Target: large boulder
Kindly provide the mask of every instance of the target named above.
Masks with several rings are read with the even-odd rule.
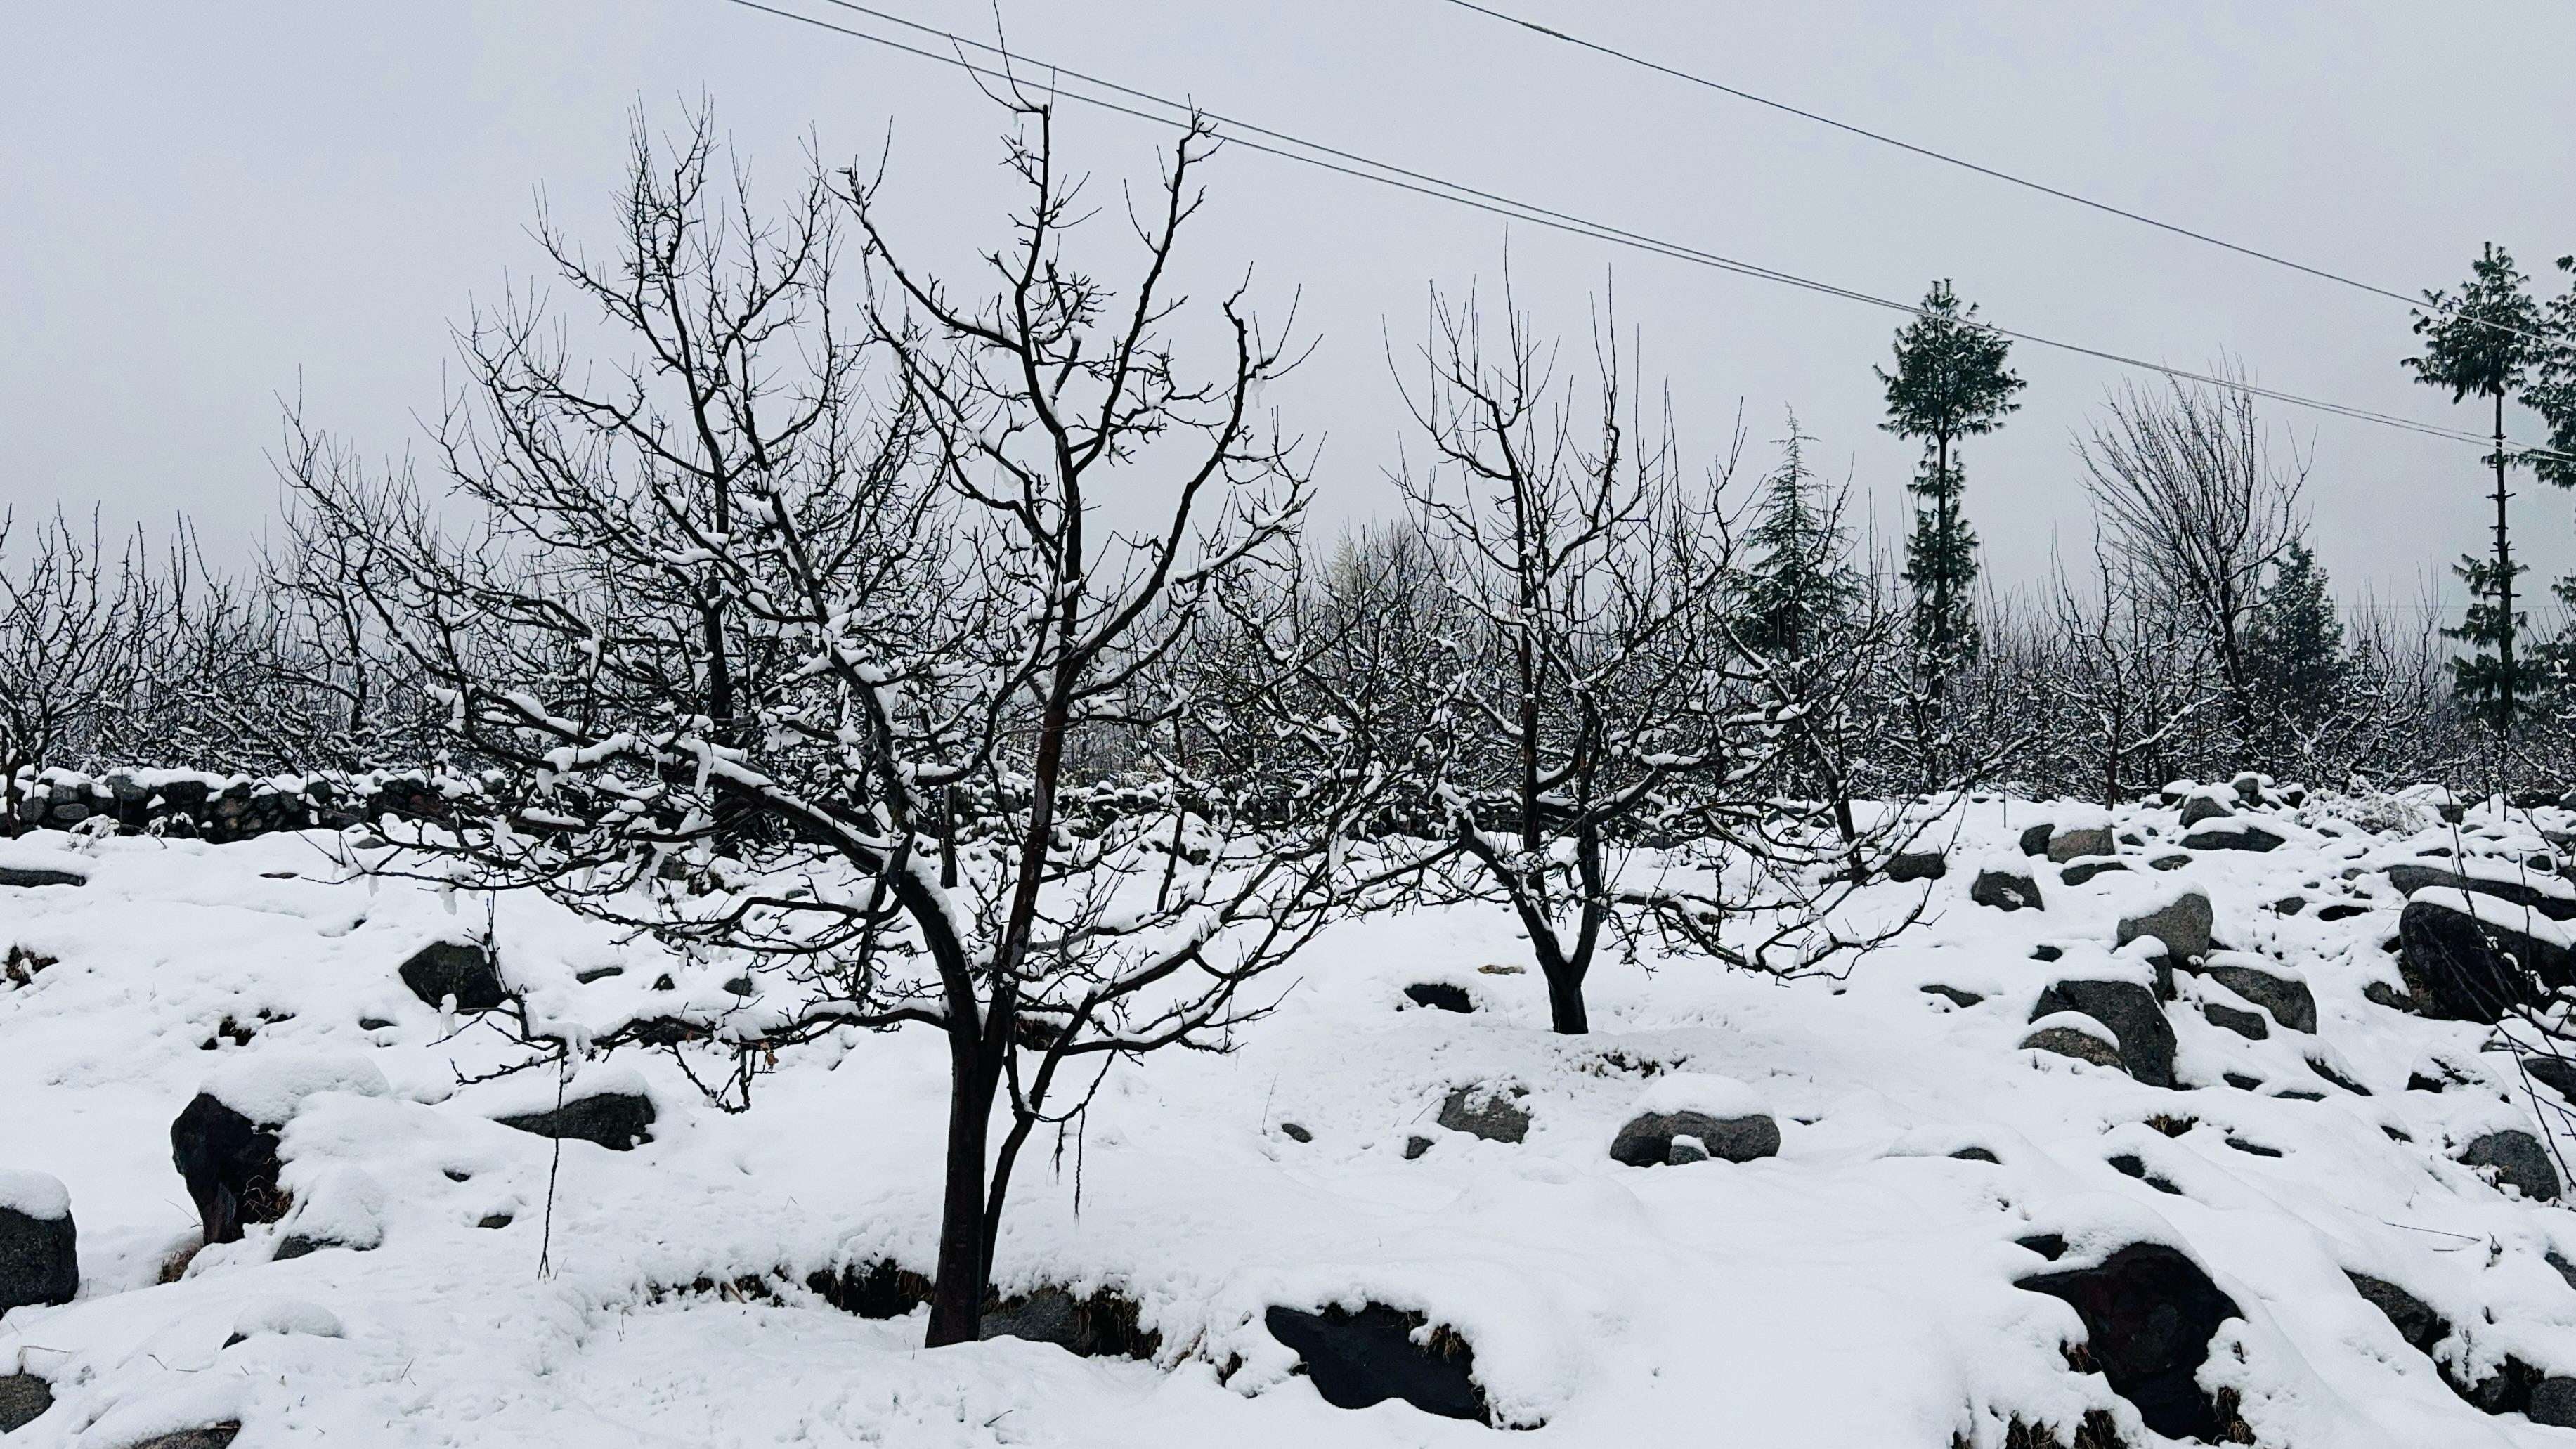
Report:
[[[2063,1012],[2077,1012],[2107,1026],[2120,1041],[2120,1064],[2136,1081],[2168,1089],[2177,1085],[2172,1071],[2177,1039],[2152,990],[2126,980],[2062,980],[2043,990],[2032,1012],[2032,1021]]]
[[[1264,1321],[1272,1336],[1298,1354],[1319,1395],[1336,1407],[1356,1410],[1396,1397],[1426,1412],[1452,1418],[1482,1421],[1487,1413],[1483,1392],[1473,1378],[1473,1349],[1456,1332],[1429,1325],[1423,1315],[1370,1302],[1355,1312],[1332,1306],[1318,1312],[1281,1306],[1268,1308]]]
[[[2043,903],[2036,880],[2029,874],[1993,869],[1981,870],[1972,884],[1970,894],[1971,902],[2009,912],[2023,908],[2042,909]]]
[[[2182,804],[2178,822],[2187,829],[2211,820],[2230,818],[2235,812],[2217,791],[2203,790],[2192,793]]]
[[[42,1377],[21,1371],[0,1376],[0,1435],[9,1434],[43,1416],[54,1404],[49,1382]]]
[[[650,1129],[657,1116],[651,1097],[639,1093],[605,1092],[541,1112],[503,1116],[495,1119],[502,1125],[546,1138],[589,1141],[622,1152],[651,1137]]]
[[[2540,1000],[2545,986],[2576,983],[2576,956],[2563,946],[2485,919],[2462,907],[2471,899],[2458,893],[2409,901],[2399,920],[2399,968],[2417,1008],[2441,1018],[2493,1024],[2514,1008]]]
[[[2463,1151],[2458,1160],[2469,1167],[2494,1169],[2498,1183],[2516,1188],[2524,1198],[2536,1201],[2556,1201],[2560,1191],[2560,1181],[2549,1152],[2533,1134],[2517,1129],[2507,1129],[2478,1136]]]
[[[1936,850],[1898,852],[1887,861],[1885,873],[1889,881],[1906,882],[1941,879],[1946,875],[1947,863],[1945,854]]]
[[[1516,1100],[1525,1093],[1518,1088],[1459,1087],[1448,1094],[1436,1119],[1441,1126],[1489,1140],[1507,1143],[1523,1142],[1531,1122],[1531,1113]]]
[[[2134,1405],[2148,1428],[2166,1437],[2214,1439],[2224,1427],[2218,1404],[2195,1381],[2217,1328],[2228,1318],[2241,1316],[2239,1308],[2188,1256],[2162,1244],[2138,1243],[2119,1248],[2096,1266],[2063,1269],[2019,1279],[2017,1287],[2058,1297],[2074,1308],[2086,1331],[2088,1352],[2115,1392]]]
[[[451,997],[456,1011],[475,1012],[497,1009],[509,1000],[509,993],[500,980],[490,955],[480,944],[439,940],[424,946],[403,963],[398,972],[406,986],[426,1004],[439,1009]]]
[[[2392,886],[2408,898],[2427,888],[2450,889],[2484,895],[2538,911],[2553,920],[2576,920],[2576,898],[2555,894],[2530,881],[2498,879],[2467,875],[2456,871],[2418,863],[2398,863],[2387,868],[2386,874]]]
[[[2185,836],[2179,843],[2189,850],[2268,852],[2285,843],[2283,836],[2250,823],[2236,822],[2208,825]]]
[[[290,1203],[279,1183],[278,1133],[203,1091],[185,1106],[171,1126],[173,1162],[185,1181],[200,1218],[206,1244],[240,1241],[245,1224],[274,1222],[283,1216]]]
[[[41,867],[0,865],[0,886],[28,888],[52,886],[79,886],[86,884],[86,876],[69,871]]]
[[[227,1449],[238,1436],[241,1426],[236,1422],[228,1422],[156,1436],[127,1447],[127,1449]]]
[[[2118,921],[2115,942],[2120,947],[2142,937],[2156,937],[2176,960],[2186,965],[2206,955],[2211,950],[2215,916],[2209,897],[2200,890],[2186,891],[2154,910]]]
[[[2251,963],[2258,958],[2227,958],[2211,960],[2204,968],[2205,974],[2249,1001],[2269,1011],[2276,1022],[2289,1029],[2311,1033],[2317,1029],[2317,1009],[2312,992],[2305,982]]]
[[[2033,1029],[2018,1044],[2021,1049],[2038,1050],[2118,1070],[2125,1070],[2116,1037],[2104,1026],[2081,1013],[2064,1012],[2036,1020]]]
[[[2526,1413],[2536,1422],[2563,1426],[2576,1424],[2576,1380],[2551,1376],[2508,1353],[2485,1377],[2472,1381],[2463,1376],[2464,1353],[2442,1356],[2436,1350],[2458,1330],[2423,1300],[2392,1282],[2348,1270],[2345,1274],[2361,1297],[2379,1310],[2406,1343],[2432,1360],[2438,1377],[2460,1398],[2490,1414]]]
[[[62,1304],[71,1301],[79,1284],[76,1232],[68,1193],[60,1181],[40,1172],[0,1169],[0,1313],[21,1306]]]
[[[1639,1167],[1674,1164],[1675,1138],[1696,1139],[1703,1154],[1733,1162],[1745,1162],[1776,1155],[1782,1139],[1776,1122],[1752,1088],[1728,1078],[1694,1073],[1671,1073],[1651,1084],[1636,1103],[1631,1117],[1615,1137],[1609,1155],[1623,1164]]]
[[[2080,857],[2112,855],[2115,849],[2112,831],[2106,826],[2089,828],[2058,830],[2050,837],[2044,852],[2051,862],[2063,865]]]
[[[1161,1333],[1142,1327],[1139,1305],[1106,1287],[1080,1299],[1064,1288],[1047,1284],[1025,1294],[989,1299],[980,1317],[979,1338],[1010,1337],[1053,1344],[1081,1357],[1116,1356],[1151,1360],[1160,1349]]]

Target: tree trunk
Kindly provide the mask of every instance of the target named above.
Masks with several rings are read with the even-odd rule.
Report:
[[[1582,974],[1559,953],[1551,951],[1542,954],[1542,971],[1548,990],[1552,1031],[1562,1035],[1588,1035],[1588,1014],[1582,990]]]
[[[2495,487],[2493,498],[2496,511],[2495,532],[2497,565],[2499,729],[2509,737],[2515,721],[2517,680],[2514,657],[2515,633],[2512,570],[2507,524],[2507,459],[2503,429],[2505,396],[2500,388],[2495,395],[2494,445]]]
[[[925,1347],[937,1347],[977,1340],[989,1274],[986,1185],[988,1133],[998,1077],[982,1046],[983,1029],[971,1022],[950,1025],[951,1085],[939,1255]]]

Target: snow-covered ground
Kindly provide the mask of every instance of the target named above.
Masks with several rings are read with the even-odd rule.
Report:
[[[425,941],[493,929],[505,976],[550,1018],[607,1022],[632,1012],[671,963],[532,899],[485,900],[347,876],[322,832],[227,844],[39,835],[0,848],[0,862],[86,873],[86,885],[0,889],[0,949],[53,962],[0,989],[0,1168],[48,1173],[68,1186],[82,1246],[77,1301],[11,1311],[0,1325],[0,1365],[49,1379],[56,1405],[7,1444],[118,1449],[166,1431],[239,1421],[238,1449],[293,1445],[1470,1445],[1500,1431],[1388,1403],[1331,1408],[1263,1324],[1270,1305],[1407,1307],[1465,1337],[1494,1419],[1564,1445],[2001,1446],[2014,1419],[2070,1437],[2089,1410],[2108,1411],[2129,1445],[2164,1443],[2062,1348],[2085,1333],[2065,1302],[2014,1285],[2051,1265],[2017,1240],[2060,1234],[2071,1264],[2139,1240],[2180,1247],[2237,1303],[2200,1376],[2232,1390],[2258,1443],[2320,1448],[2576,1444],[2574,1431],[2468,1405],[2346,1275],[2399,1283],[2458,1329],[2440,1348],[2472,1382],[2506,1359],[2576,1375],[2576,1290],[2547,1257],[2576,1258],[2576,1221],[2453,1160],[2480,1133],[2541,1127],[2531,1088],[2484,1026],[2422,1019],[2364,999],[2367,985],[2396,982],[2397,893],[2379,868],[2442,850],[2516,861],[2550,850],[2529,818],[2458,828],[2384,800],[2375,834],[2319,805],[2260,817],[2287,844],[2153,868],[2183,832],[2171,808],[2115,811],[2127,867],[2072,886],[2015,842],[2050,806],[1987,801],[1967,808],[1943,880],[1871,887],[1889,911],[1929,889],[1929,920],[1837,979],[1778,984],[1688,960],[1598,967],[1590,1037],[1551,1036],[1536,974],[1503,912],[1451,908],[1340,925],[1290,967],[1295,989],[1226,1056],[1174,1052],[1114,1072],[1080,1138],[1031,1144],[995,1260],[1001,1290],[1115,1288],[1161,1337],[1152,1363],[1009,1339],[925,1352],[921,1316],[877,1322],[838,1311],[802,1286],[812,1271],[884,1260],[932,1265],[946,1062],[930,1034],[857,1035],[786,1057],[741,1116],[712,1109],[662,1054],[623,1054],[586,1072],[636,1075],[660,1111],[651,1140],[629,1152],[540,1139],[491,1119],[553,1104],[550,1076],[456,1087],[519,1049],[419,1002],[395,971]],[[2184,974],[2169,1005],[2179,1091],[2019,1044],[2045,989],[2061,979],[2153,980],[2144,946],[2115,950],[2115,924],[2195,887],[2209,895],[2222,944],[2315,995],[2313,1033],[2273,1021],[2260,1042],[2210,1023],[2203,1007],[2254,1008],[2208,975]],[[169,1123],[210,1076],[294,1091],[283,1151],[294,1212],[157,1280],[196,1239],[196,1215],[171,1158]],[[1637,1168],[1610,1160],[1612,1136],[1682,1072],[1726,1077],[1779,1120],[1776,1158]],[[1517,1144],[1434,1124],[1459,1086],[1519,1089],[1532,1122]],[[1968,899],[1981,863],[2035,873],[2045,909],[2003,912]],[[1414,1007],[1404,986],[1463,986],[1472,1015]],[[271,1260],[291,1233],[376,1246]],[[672,991],[719,990],[679,969]]]

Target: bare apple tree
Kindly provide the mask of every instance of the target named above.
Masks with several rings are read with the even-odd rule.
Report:
[[[1509,301],[1501,334],[1490,343],[1475,301],[1433,296],[1418,380],[1404,394],[1431,458],[1397,476],[1448,595],[1417,720],[1419,812],[1442,849],[1418,885],[1431,898],[1488,900],[1509,907],[1529,939],[1558,1033],[1588,1031],[1584,983],[1606,939],[1632,950],[1641,937],[1756,970],[1794,972],[1852,944],[1827,927],[1833,906],[1858,884],[1850,862],[1886,845],[1898,813],[1864,824],[1782,800],[1777,788],[1792,773],[1835,773],[1849,758],[1835,690],[1860,684],[1858,674],[1816,667],[1814,650],[1764,653],[1745,637],[1737,543],[1717,500],[1734,466],[1732,453],[1702,492],[1684,486],[1668,410],[1650,416],[1609,321],[1599,326],[1589,381],[1557,377],[1555,351]]]
[[[544,228],[562,276],[636,352],[619,366],[583,366],[533,305],[516,304],[464,334],[470,383],[442,430],[442,453],[478,532],[449,538],[420,498],[317,466],[302,490],[316,517],[396,543],[367,557],[367,598],[433,682],[456,748],[495,771],[492,808],[461,818],[448,844],[482,885],[534,884],[592,916],[647,931],[740,987],[735,1006],[611,1026],[594,1043],[673,1042],[734,1073],[714,1089],[739,1106],[771,1053],[829,1032],[921,1026],[944,1036],[951,1083],[931,1345],[975,1339],[1014,1163],[1035,1129],[1079,1111],[1115,1060],[1171,1046],[1218,1047],[1272,1004],[1246,987],[1312,936],[1365,845],[1352,830],[1384,787],[1365,732],[1309,716],[1259,715],[1275,738],[1250,769],[1218,768],[1262,675],[1307,670],[1293,559],[1307,488],[1295,446],[1254,404],[1293,359],[1252,318],[1242,286],[1202,307],[1177,293],[1172,261],[1195,216],[1212,130],[1192,124],[1130,216],[1138,255],[1123,289],[1086,270],[1069,250],[1090,203],[1059,163],[1050,106],[1014,97],[1006,156],[1025,196],[1008,242],[985,255],[987,289],[961,293],[903,260],[877,178],[812,172],[781,220],[758,221],[742,178],[716,186],[705,118],[673,147],[637,132],[617,251],[596,263]],[[831,289],[843,217],[858,227],[869,285],[850,328]],[[1232,672],[1220,689],[1205,657],[1231,638]],[[1330,690],[1268,691],[1328,709]]]

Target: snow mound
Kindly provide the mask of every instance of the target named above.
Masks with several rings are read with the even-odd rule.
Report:
[[[297,1300],[273,1298],[253,1302],[235,1318],[232,1333],[233,1341],[246,1340],[263,1335],[300,1335],[336,1339],[345,1335],[341,1320],[328,1309],[313,1303]]]
[[[271,1127],[288,1121],[305,1099],[319,1092],[336,1091],[366,1096],[387,1096],[392,1089],[382,1071],[364,1057],[349,1052],[263,1052],[230,1060],[206,1078],[200,1090],[255,1123]]]
[[[68,1189],[60,1180],[47,1174],[28,1170],[0,1168],[0,1209],[43,1221],[56,1221],[70,1216],[71,1201]]]
[[[1717,1120],[1770,1115],[1770,1108],[1760,1093],[1743,1081],[1720,1075],[1691,1072],[1672,1072],[1657,1075],[1633,1102],[1634,1113],[1668,1115],[1690,1111]]]

